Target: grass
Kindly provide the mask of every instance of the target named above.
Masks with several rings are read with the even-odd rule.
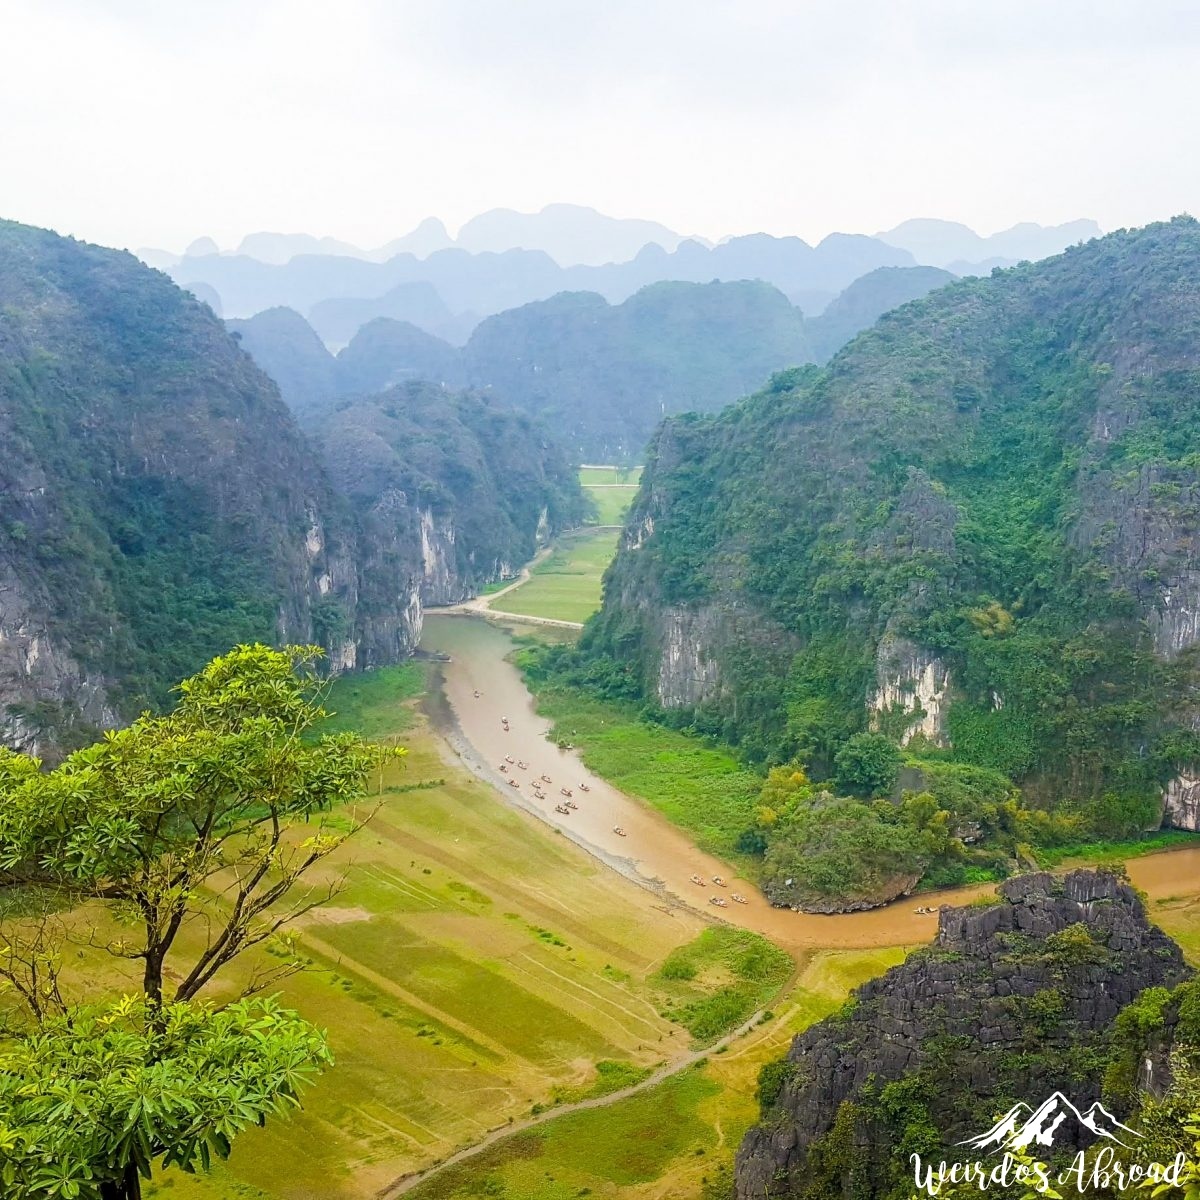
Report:
[[[710,746],[699,738],[645,721],[629,706],[593,698],[579,691],[558,686],[542,687],[528,679],[535,692],[539,712],[553,721],[557,734],[577,746],[587,767],[623,791],[643,799],[694,836],[702,848],[735,863],[743,871],[757,872],[757,860],[737,851],[737,839],[752,824],[762,778],[744,768],[730,752]]]
[[[632,502],[636,495],[642,471],[642,467],[626,468],[609,466],[580,468],[579,473],[580,482],[595,505],[597,515],[587,523],[611,526],[623,525]]]
[[[333,681],[324,707],[332,714],[322,725],[322,732],[334,733],[355,731],[372,740],[378,740],[402,734],[411,727],[416,717],[408,703],[420,695],[425,685],[424,670],[414,662],[381,668],[358,674],[342,674]]]
[[[579,480],[582,486],[587,487],[591,485],[626,485],[635,487],[639,484],[643,467],[595,466],[579,468]]]
[[[1049,848],[1039,848],[1036,852],[1039,863],[1046,867],[1057,867],[1063,865],[1096,865],[1120,861],[1178,847],[1200,845],[1200,833],[1181,830],[1161,830],[1147,833],[1138,838],[1117,842],[1096,841]]]
[[[505,1140],[475,1158],[439,1174],[410,1193],[414,1200],[476,1200],[481,1196],[507,1200],[571,1200],[586,1195],[646,1200],[666,1197],[725,1198],[732,1193],[732,1158],[743,1135],[759,1114],[753,1096],[759,1069],[781,1055],[794,1034],[840,1007],[850,990],[904,959],[905,950],[886,950],[821,952],[810,957],[794,988],[777,1003],[777,1016],[738,1041],[726,1054],[716,1055],[646,1091],[606,1107],[565,1116]]]
[[[662,1014],[686,1027],[699,1046],[709,1045],[735,1029],[774,998],[793,970],[792,958],[759,934],[727,926],[715,926],[704,931],[697,940],[673,951],[665,961],[654,982],[668,991],[670,998]]]
[[[595,505],[595,518],[586,523],[604,526],[623,526],[638,489],[634,486],[626,487],[615,487],[586,488]]]
[[[283,1000],[328,1031],[337,1064],[303,1095],[302,1111],[240,1137],[229,1160],[204,1177],[166,1172],[145,1189],[158,1200],[309,1200],[365,1200],[399,1176],[436,1160],[494,1128],[566,1096],[607,1093],[637,1079],[690,1046],[688,1031],[663,1016],[657,973],[671,951],[694,938],[704,926],[699,918],[655,909],[653,897],[600,865],[577,848],[499,802],[489,787],[447,765],[411,703],[421,672],[407,668],[335,681],[329,705],[343,728],[355,720],[381,738],[404,728],[409,757],[387,773],[376,818],[330,863],[329,874],[346,871],[346,884],[330,905],[306,917],[297,933],[299,951],[312,965],[282,985]]]
[[[600,608],[601,577],[615,553],[619,534],[614,530],[583,530],[562,536],[550,555],[533,569],[530,579],[497,601],[496,611],[583,623]]]

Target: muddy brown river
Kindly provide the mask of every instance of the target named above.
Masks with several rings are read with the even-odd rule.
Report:
[[[553,826],[603,862],[674,903],[763,934],[784,947],[800,950],[879,947],[923,943],[936,933],[937,917],[915,913],[915,907],[961,904],[993,890],[992,885],[955,889],[904,899],[870,912],[827,916],[796,913],[768,906],[753,882],[738,876],[731,867],[698,849],[687,834],[643,802],[629,797],[583,767],[578,751],[562,749],[549,739],[550,722],[540,717],[517,669],[506,659],[514,647],[507,633],[481,617],[428,615],[425,622],[421,649],[451,656],[442,666],[445,700],[452,723],[446,734],[452,747],[474,773],[491,783],[507,802]],[[1129,860],[1131,880],[1155,898],[1200,892],[1200,849],[1186,849]],[[566,815],[555,812],[563,786],[572,790],[577,809]],[[550,777],[540,801],[534,794],[532,783],[544,774]],[[729,906],[717,909],[708,902],[711,895],[723,895]],[[747,905],[735,904],[730,898],[736,892],[747,898]],[[727,888],[711,885],[712,876],[724,877]],[[706,881],[702,887],[690,881],[693,874]]]

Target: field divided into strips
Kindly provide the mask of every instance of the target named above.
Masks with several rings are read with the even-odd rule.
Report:
[[[331,698],[341,725],[387,730],[389,706],[410,750],[406,765],[389,771],[379,814],[348,846],[339,867],[348,869],[346,886],[329,907],[306,916],[298,941],[312,968],[282,985],[283,998],[328,1031],[338,1064],[305,1093],[303,1111],[240,1138],[230,1161],[202,1179],[171,1173],[147,1189],[147,1196],[202,1200],[231,1197],[269,1197],[273,1200],[356,1200],[541,1105],[606,1090],[688,1050],[688,1031],[664,1018],[652,979],[671,950],[696,938],[704,925],[695,917],[659,909],[655,897],[600,866],[570,843],[496,801],[489,788],[446,764],[421,719],[400,704],[418,687],[410,667],[348,681]]]
[[[775,1015],[728,1049],[648,1090],[600,1109],[571,1114],[505,1140],[471,1160],[436,1175],[408,1194],[415,1200],[474,1200],[480,1196],[524,1200],[570,1200],[581,1195],[626,1200],[725,1199],[731,1194],[733,1156],[744,1133],[758,1116],[754,1095],[761,1066],[782,1056],[794,1034],[840,1007],[850,990],[901,961],[906,951],[899,949],[819,952],[809,957],[791,991],[777,1001]]]
[[[580,482],[595,504],[596,516],[587,523],[603,525],[623,525],[630,506],[636,494],[642,467],[622,468],[614,466],[589,466],[579,468]]]
[[[619,533],[616,529],[582,529],[560,536],[548,556],[532,568],[529,580],[499,598],[492,607],[493,611],[582,623],[600,608],[602,575],[616,552]]]

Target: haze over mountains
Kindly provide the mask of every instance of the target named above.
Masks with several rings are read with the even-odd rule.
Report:
[[[359,327],[378,315],[410,320],[436,335],[461,344],[484,317],[566,291],[594,291],[617,304],[648,284],[665,281],[703,282],[760,279],[773,284],[809,316],[814,316],[855,279],[881,267],[935,266],[964,276],[1047,256],[1101,233],[1095,221],[1081,220],[1050,228],[1026,222],[986,238],[955,222],[918,218],[874,236],[834,232],[813,246],[799,237],[755,233],[714,242],[681,234],[653,221],[609,217],[586,207],[558,203],[531,215],[500,208],[471,219],[452,238],[442,221],[430,217],[407,234],[376,248],[363,248],[329,237],[263,231],[246,236],[234,250],[222,253],[211,238],[198,238],[181,257],[162,250],[139,250],[144,261],[166,271],[226,317],[247,317],[271,307],[288,306],[307,316],[333,349],[346,344]]]

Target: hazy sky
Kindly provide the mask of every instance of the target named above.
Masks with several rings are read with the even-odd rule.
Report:
[[[1200,4],[1183,0],[588,0],[0,0],[0,214],[109,244],[177,248],[206,233],[226,248],[252,230],[306,231],[375,246],[438,214],[452,227],[492,206],[534,210],[551,201],[576,202],[710,236],[761,230],[816,239],[832,230],[873,232],[919,214],[959,219],[986,233],[1024,219],[1047,223],[1092,216],[1107,229],[1200,209]]]

